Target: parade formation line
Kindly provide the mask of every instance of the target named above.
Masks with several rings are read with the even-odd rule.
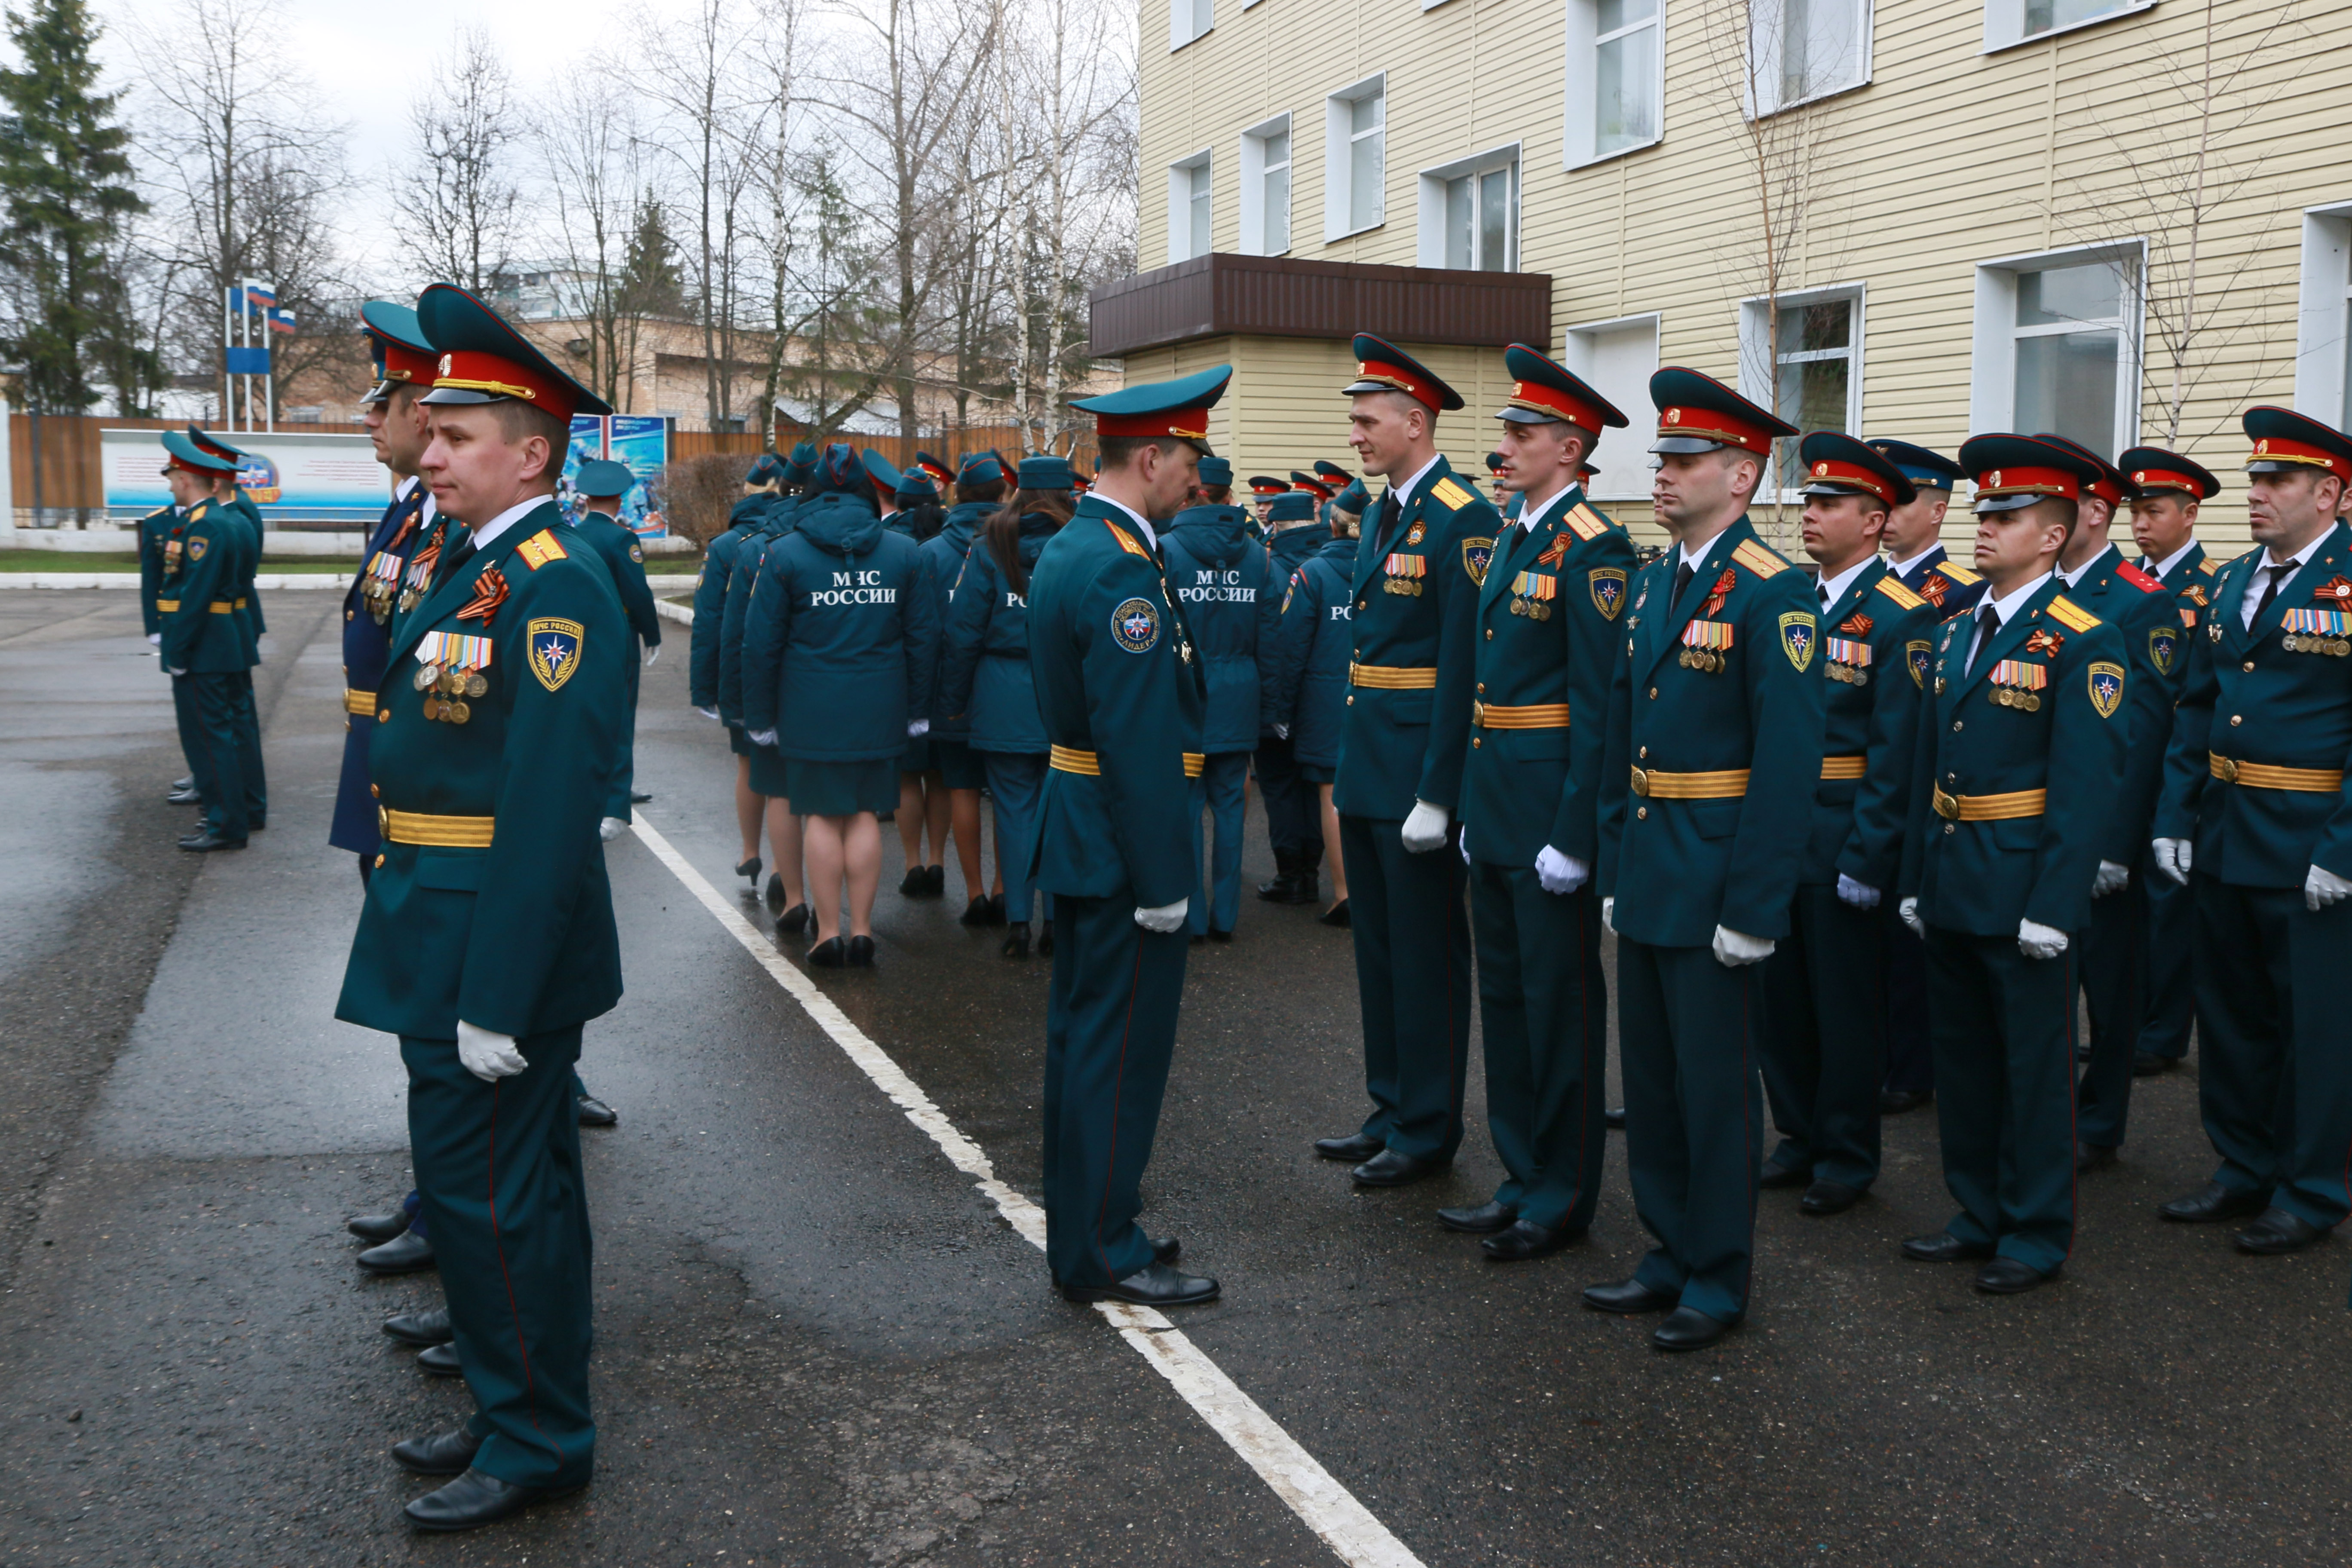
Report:
[[[1157,1310],[1103,1301],[1095,1308],[1295,1513],[1350,1568],[1423,1568],[1418,1559],[1199,1348]],[[864,1033],[639,814],[633,830],[651,851],[877,1087],[992,1201],[1009,1226],[1041,1252],[1045,1247],[1045,1216],[1040,1206],[997,1178],[984,1151],[960,1131],[892,1058]]]

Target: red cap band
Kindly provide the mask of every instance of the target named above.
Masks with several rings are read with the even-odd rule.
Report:
[[[2179,490],[2186,492],[2193,499],[2202,498],[2203,486],[2190,476],[2168,470],[2145,468],[2136,470],[2129,476],[2133,486],[2139,490]]]
[[[1097,432],[1099,437],[1148,439],[1169,437],[1190,440],[1204,440],[1208,434],[1208,411],[1205,405],[1144,415],[1097,415]]]
[[[1416,399],[1434,411],[1443,409],[1444,396],[1431,382],[1403,367],[1378,361],[1361,361],[1358,367],[1358,380],[1382,383]]]
[[[2341,457],[2319,447],[2275,437],[2258,439],[2249,461],[2289,462],[2320,468],[2352,481],[2352,464]]]
[[[1253,481],[1251,488],[1255,494],[1263,497],[1270,497],[1287,492],[1292,487],[1286,483],[1276,482],[1264,483]]]
[[[1762,427],[1750,426],[1730,415],[1715,410],[1668,406],[1661,410],[1658,435],[1693,437],[1734,446],[1762,455],[1769,455],[1772,435]]]
[[[1892,487],[1881,475],[1862,467],[1834,459],[1821,459],[1811,463],[1808,477],[1862,488],[1892,504],[1895,499]]]
[[[1538,383],[1516,381],[1507,405],[1548,414],[1574,425],[1597,439],[1604,424],[1601,414],[1565,390]]]
[[[2011,468],[1990,470],[1975,477],[1979,496],[2002,496],[2024,494],[2062,498],[2079,500],[2083,488],[2077,476],[2064,469],[2047,468]]]
[[[388,340],[378,339],[383,353],[383,379],[404,384],[420,388],[429,388],[435,384],[438,363],[436,356]]]
[[[442,353],[437,362],[434,384],[520,399],[567,423],[573,413],[577,394],[572,388],[540,375],[530,368],[486,352],[460,350]]]
[[[2122,496],[2120,489],[2112,481],[2103,476],[2084,487],[2084,493],[2092,497],[2105,500],[2112,507],[2121,504]]]

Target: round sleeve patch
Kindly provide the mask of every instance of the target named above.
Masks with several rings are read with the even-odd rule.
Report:
[[[1143,654],[1157,646],[1160,633],[1159,610],[1150,601],[1138,597],[1122,602],[1111,614],[1111,629],[1118,646],[1129,653]]]

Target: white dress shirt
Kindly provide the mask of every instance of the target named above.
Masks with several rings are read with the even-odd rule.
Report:
[[[2323,531],[2284,562],[2279,562],[2268,552],[2243,592],[2241,612],[2242,626],[2249,631],[2272,579],[2263,575],[2282,566],[2287,569],[2278,574],[2276,581],[2282,585],[2294,575],[2332,532],[2332,529]]]
[[[2049,579],[2052,574],[2046,573],[2037,576],[2008,595],[1996,599],[1989,592],[1973,614],[1977,623],[1963,667],[1964,671],[1973,669],[1979,647],[1984,637],[1983,611],[1989,607],[1995,612],[1998,625],[2002,627]]]
[[[1859,562],[1832,577],[1825,577],[1819,582],[1817,595],[1824,610],[1839,602],[1860,574],[1877,560],[1874,554],[1865,554]]]
[[[1131,508],[1097,489],[1090,492],[1097,499],[1116,508],[1132,521],[1141,531],[1147,545],[1156,551],[1157,547],[1156,532],[1149,521]]]

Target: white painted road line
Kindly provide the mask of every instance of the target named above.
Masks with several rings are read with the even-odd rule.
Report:
[[[1303,1521],[1352,1568],[1422,1568],[1419,1560],[1315,1459],[1163,1315],[1151,1310],[1107,1301],[1096,1309]],[[992,1201],[1011,1227],[1042,1251],[1045,1244],[1045,1218],[1041,1207],[997,1178],[984,1152],[952,1125],[914,1081],[692,866],[640,814],[633,829],[652,852],[866,1075]]]

